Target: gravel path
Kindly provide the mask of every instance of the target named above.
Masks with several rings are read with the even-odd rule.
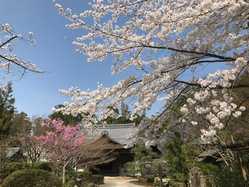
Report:
[[[137,184],[137,180],[133,178],[127,177],[105,177],[104,181],[105,183],[104,185],[100,185],[100,187],[151,187],[149,186],[139,185]]]

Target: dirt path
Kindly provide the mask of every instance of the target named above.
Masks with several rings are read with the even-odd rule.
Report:
[[[100,185],[100,187],[149,187],[151,186],[142,185],[138,185],[137,183],[138,181],[136,179],[128,177],[105,177],[104,181],[105,183],[104,185]]]

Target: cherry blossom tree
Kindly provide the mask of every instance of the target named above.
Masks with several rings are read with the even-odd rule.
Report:
[[[39,141],[41,145],[45,151],[45,158],[49,161],[50,161],[56,165],[57,169],[62,169],[62,176],[63,184],[65,184],[65,177],[66,167],[71,166],[71,167],[76,166],[77,163],[80,155],[81,150],[80,147],[84,142],[84,136],[81,131],[79,126],[72,127],[68,126],[65,126],[62,121],[56,120],[48,120],[45,124],[48,128],[49,129],[45,135],[38,136],[33,138]]]
[[[66,27],[73,30],[80,29],[83,34],[74,40],[73,44],[78,52],[83,54],[87,57],[89,62],[96,61],[102,61],[112,58],[114,62],[111,70],[115,75],[129,68],[135,67],[139,73],[130,75],[127,79],[120,81],[111,87],[105,87],[100,83],[95,90],[81,91],[78,87],[60,91],[65,95],[71,97],[71,101],[66,103],[60,110],[67,114],[95,114],[99,117],[104,119],[112,114],[109,106],[117,107],[123,101],[132,101],[133,114],[141,114],[159,100],[164,101],[165,106],[162,110],[162,114],[172,106],[179,96],[183,94],[186,88],[193,87],[191,96],[181,110],[188,119],[192,112],[202,115],[208,122],[209,126],[201,130],[203,141],[210,142],[218,131],[225,127],[224,120],[231,117],[239,117],[246,107],[235,102],[230,94],[230,90],[249,86],[236,84],[239,77],[248,70],[248,57],[249,21],[248,17],[249,5],[248,0],[125,0],[121,1],[115,0],[93,0],[88,10],[77,13],[68,8],[64,8],[61,4],[55,3],[55,7],[61,15],[66,17],[69,21]],[[181,122],[198,126],[198,121],[185,119]],[[208,103],[202,107],[203,102]]]
[[[35,41],[33,35],[35,35],[31,32],[22,34],[20,33],[15,32],[14,27],[7,23],[3,23],[5,24],[0,24],[0,68],[3,69],[7,69],[9,73],[11,65],[16,66],[24,70],[24,74],[26,70],[34,72],[40,72],[35,64],[33,64],[21,58],[16,56],[14,53],[14,41],[17,40],[23,40],[28,42],[32,44],[34,44]]]

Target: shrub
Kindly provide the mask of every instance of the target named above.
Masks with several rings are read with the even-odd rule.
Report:
[[[95,184],[104,184],[104,176],[102,175],[93,175],[92,178],[92,182]]]
[[[47,171],[51,171],[50,172],[52,171],[51,163],[47,162],[37,162],[39,163],[35,163],[33,167],[35,169],[39,169]]]
[[[98,184],[103,184],[104,182],[104,176],[100,175],[92,175],[92,173],[90,171],[86,170],[87,171],[80,172],[76,172],[74,176],[69,179],[66,185],[66,187],[74,187],[76,184],[79,187],[95,187],[97,183]]]
[[[212,184],[213,182],[215,186],[221,187],[225,186],[226,187],[240,187],[249,186],[249,182],[244,180],[242,175],[241,174],[241,168],[239,167],[239,163],[234,164],[233,168],[232,169],[223,164],[221,164],[218,166],[213,164],[201,163],[198,165],[204,175],[208,176],[209,181],[208,182]]]
[[[76,184],[77,183],[73,180],[69,180],[66,184],[65,187],[74,187]]]
[[[125,164],[124,169],[124,174],[128,176],[135,176],[140,172],[139,168],[140,169],[137,165],[139,165],[135,162],[129,162]]]
[[[51,164],[46,162],[35,163],[31,168],[31,165],[25,162],[10,162],[8,163],[7,163],[5,167],[0,171],[0,178],[3,179],[5,178],[12,173],[18,170],[27,169],[39,169],[47,171],[52,171]]]
[[[76,185],[79,187],[87,187],[92,181],[92,176],[91,172],[88,171],[88,170],[81,172],[76,172],[72,170],[68,170],[70,171],[68,176],[68,181],[66,185],[66,187],[74,187]]]
[[[4,179],[6,177],[12,173],[18,170],[25,169],[29,167],[30,166],[26,163],[22,162],[10,162],[8,163],[7,163],[5,167],[1,170],[0,174],[0,178]]]
[[[87,182],[81,183],[80,184],[73,180],[70,180],[66,183],[65,187],[76,187],[74,186],[81,187],[97,187],[98,185],[91,182]]]
[[[50,172],[42,170],[36,169],[22,169],[24,170],[19,170],[14,172],[11,174],[6,178],[4,180],[2,184],[2,187],[61,187],[62,185],[59,179]]]
[[[146,177],[146,182],[151,183],[155,182],[154,181],[154,177],[152,176],[148,176],[150,177]]]
[[[86,170],[86,171],[81,172],[77,172],[77,173],[76,177],[78,181],[87,182],[93,181],[92,180],[92,173],[91,172]]]
[[[88,183],[90,184],[87,184],[84,186],[81,187],[95,187],[99,186],[93,183]]]
[[[229,170],[231,169],[227,167],[223,167],[221,171],[221,168],[216,174],[215,172],[214,179],[215,185],[219,186],[232,187],[240,187],[249,186],[249,182],[244,180],[241,174],[241,172],[240,168],[233,168],[233,171]]]

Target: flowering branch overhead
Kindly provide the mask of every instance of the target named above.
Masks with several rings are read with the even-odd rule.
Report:
[[[0,24],[0,33],[3,39],[0,38],[0,68],[5,69],[9,69],[12,64],[23,69],[23,70],[27,70],[32,72],[41,73],[40,69],[39,71],[35,64],[30,63],[18,57],[12,52],[13,50],[13,41],[18,39],[27,40],[27,41],[32,43],[34,42],[33,35],[34,34],[30,32],[26,37],[24,34],[15,33],[12,27],[12,26],[7,23],[5,24]],[[6,39],[7,37],[7,41]]]
[[[111,114],[108,106],[117,106],[123,101],[133,100],[132,104],[133,114],[140,114],[147,110],[160,99],[164,97],[165,108],[172,104],[182,91],[188,86],[200,87],[191,91],[196,98],[192,98],[196,104],[210,99],[213,93],[218,89],[220,94],[229,96],[229,90],[238,87],[247,87],[248,85],[233,84],[242,74],[248,70],[249,54],[248,49],[249,31],[248,26],[249,2],[245,0],[161,0],[157,1],[145,0],[126,0],[122,1],[108,0],[98,0],[91,3],[89,9],[78,14],[69,9],[55,2],[55,6],[60,14],[66,17],[70,21],[66,28],[83,30],[84,34],[76,38],[73,43],[77,51],[84,54],[90,61],[103,61],[110,57],[117,60],[112,69],[113,73],[118,73],[134,66],[139,72],[136,76],[132,74],[125,80],[120,81],[112,87],[105,87],[98,85],[97,89],[92,91],[82,91],[77,88],[61,91],[65,95],[70,96],[72,100],[64,105],[63,112],[73,114],[86,113],[104,118]],[[225,102],[237,118],[240,109],[232,107],[233,102],[225,96],[218,99],[220,103]],[[222,129],[220,125],[211,123],[209,130]],[[213,113],[216,117],[218,113]]]

